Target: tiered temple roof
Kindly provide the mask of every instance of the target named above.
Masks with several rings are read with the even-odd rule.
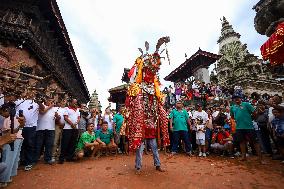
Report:
[[[168,75],[164,79],[167,81],[177,82],[180,81],[184,81],[194,75],[193,74],[193,73],[200,68],[206,68],[208,67],[219,59],[221,56],[216,54],[204,51],[199,48],[199,50],[189,58],[182,64]]]

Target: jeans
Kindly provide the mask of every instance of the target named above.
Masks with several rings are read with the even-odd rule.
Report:
[[[61,144],[61,150],[59,158],[60,161],[64,161],[64,159],[68,160],[72,160],[74,155],[75,149],[75,147],[77,143],[78,137],[78,133],[79,135],[78,129],[63,129],[62,133]]]
[[[156,139],[145,139],[145,141],[151,148],[153,153],[154,165],[155,166],[159,166],[161,165],[159,157],[157,144]],[[136,150],[136,154],[135,167],[137,169],[141,169],[142,167],[142,157],[145,146],[144,142],[143,144],[142,142],[140,148]]]
[[[20,154],[21,148],[23,141],[23,139],[16,139],[14,142],[14,151],[11,151],[11,148],[9,144],[4,145],[3,150],[2,157],[2,161],[6,164],[6,168],[2,174],[0,176],[0,182],[9,182],[11,177],[14,176],[16,176],[20,158]]]
[[[270,140],[269,131],[266,127],[260,127],[260,142],[261,140],[263,150],[265,153],[272,154],[272,149]]]
[[[177,153],[178,151],[178,146],[180,139],[182,139],[185,145],[185,149],[188,154],[191,150],[191,145],[190,143],[188,131],[181,130],[179,131],[173,131],[173,137],[172,152]]]
[[[44,161],[49,162],[47,161],[51,161],[52,157],[52,151],[54,142],[55,134],[55,130],[40,130],[36,131],[36,154],[35,158],[36,157],[35,161],[38,161],[40,157],[41,153],[42,147],[44,147]]]
[[[21,160],[24,165],[31,165],[34,163],[35,157],[35,143],[36,137],[36,127],[24,127],[23,130],[22,135],[24,139],[21,152]]]

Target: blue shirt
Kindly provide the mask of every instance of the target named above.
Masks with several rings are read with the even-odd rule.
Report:
[[[276,118],[274,119],[273,119],[271,123],[273,128],[275,131],[277,136],[283,135],[284,133],[284,118]]]

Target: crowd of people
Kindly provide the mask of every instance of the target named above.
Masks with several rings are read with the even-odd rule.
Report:
[[[215,153],[233,158],[236,156],[241,156],[241,160],[245,160],[249,153],[260,156],[258,157],[262,163],[262,155],[266,154],[274,159],[284,159],[283,148],[284,137],[283,133],[284,127],[284,104],[280,95],[269,96],[268,94],[260,95],[253,93],[249,96],[244,94],[240,86],[236,86],[231,89],[219,86],[213,83],[206,84],[196,80],[189,84],[176,84],[174,88],[170,86],[163,91],[166,95],[165,105],[168,110],[170,120],[169,125],[171,141],[171,153],[176,155],[179,145],[180,149],[191,155],[195,151],[199,157],[206,157],[210,152]]]
[[[191,85],[177,84],[174,90],[170,87],[164,90],[166,94],[165,107],[168,113],[170,141],[170,146],[158,146],[173,155],[185,152],[189,156],[196,155],[200,157],[205,157],[212,153],[232,158],[239,156],[244,162],[249,154],[257,155],[260,162],[264,162],[261,155],[266,154],[274,159],[281,159],[283,163],[284,153],[284,107],[281,96],[254,95],[249,97],[244,95],[241,88],[237,86],[231,91],[213,84],[207,84],[194,81]],[[100,112],[95,108],[89,110],[86,104],[79,104],[76,99],[66,100],[62,99],[55,103],[52,98],[46,98],[42,102],[26,99],[17,99],[11,94],[6,94],[0,108],[0,125],[2,135],[0,139],[1,154],[0,173],[0,186],[5,187],[17,173],[18,165],[23,165],[26,172],[30,170],[43,158],[44,163],[52,165],[57,162],[62,165],[65,161],[79,161],[85,157],[93,157],[98,158],[103,155],[122,154],[128,154],[128,133],[127,120],[129,115],[126,108],[120,107],[117,112],[111,111],[110,107],[106,108],[104,113]],[[137,153],[149,153],[149,144],[152,149],[151,142]],[[15,116],[11,118],[11,106],[14,107]],[[155,160],[155,164],[159,167],[160,162]],[[11,128],[14,132],[11,135]],[[157,139],[163,140],[163,137]]]

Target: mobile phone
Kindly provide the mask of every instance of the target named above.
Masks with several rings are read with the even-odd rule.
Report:
[[[19,110],[19,117],[23,117],[24,115],[23,114],[23,110]]]

